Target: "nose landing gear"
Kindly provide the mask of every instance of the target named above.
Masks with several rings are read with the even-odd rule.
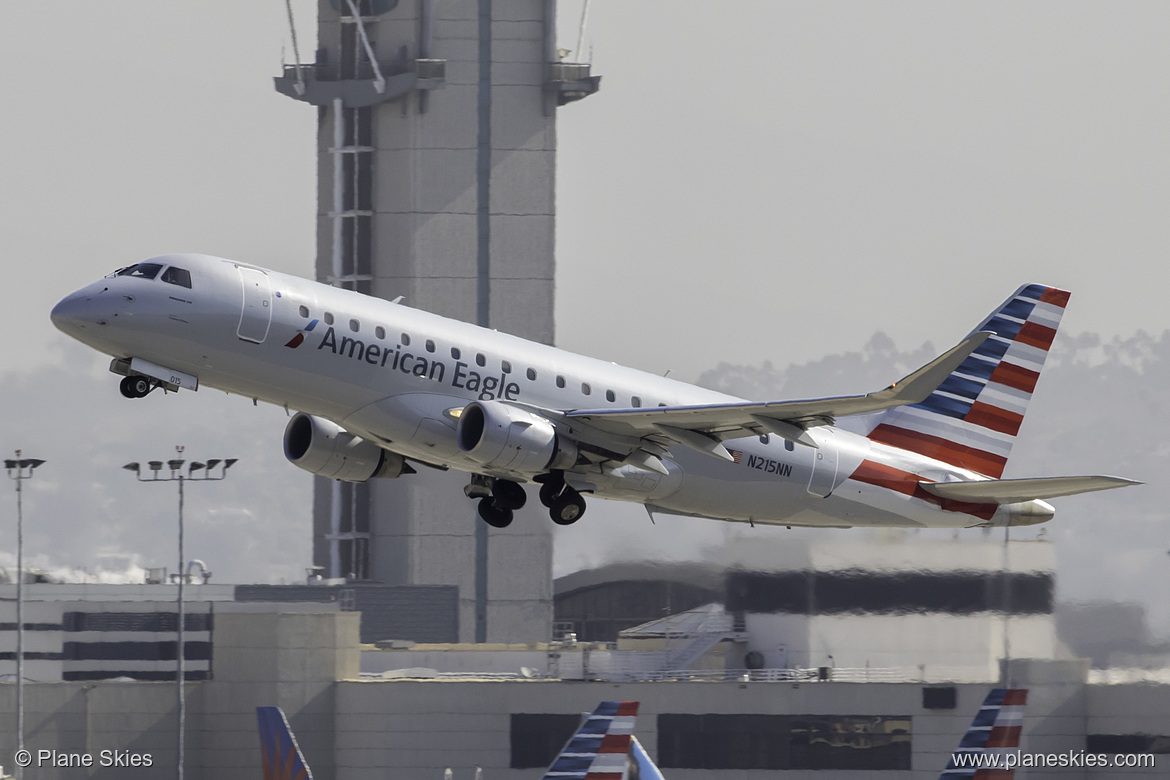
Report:
[[[120,391],[123,396],[127,398],[142,398],[149,394],[154,388],[156,384],[146,377],[139,375],[125,376],[120,383]]]

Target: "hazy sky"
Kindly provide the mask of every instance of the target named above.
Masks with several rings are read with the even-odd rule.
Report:
[[[1098,332],[1107,338],[1170,328],[1164,259],[1170,252],[1170,46],[1170,4],[1159,2],[847,2],[592,0],[587,39],[602,91],[559,112],[557,337],[560,346],[690,380],[720,362],[781,365],[860,348],[880,329],[906,350],[930,340],[939,350],[955,342],[1018,285],[1038,280],[1074,291],[1063,332]],[[0,11],[5,121],[0,124],[0,232],[4,239],[10,334],[0,349],[4,373],[48,366],[73,385],[65,403],[83,407],[98,393],[106,431],[126,414],[157,415],[156,437],[141,443],[119,437],[110,464],[153,456],[186,439],[216,449],[203,392],[158,412],[122,404],[113,377],[94,370],[49,324],[48,311],[58,298],[120,265],[165,252],[197,250],[310,276],[314,250],[316,111],[276,93],[271,80],[291,54],[284,0],[76,0],[62,3],[5,3]],[[0,447],[36,446],[27,410],[6,409],[3,432],[23,437]],[[312,52],[316,4],[295,0],[302,54]],[[580,2],[561,5],[561,46],[575,47]],[[277,474],[283,412],[270,417],[271,458],[257,472]],[[681,538],[721,539],[722,527],[680,520]],[[577,562],[590,562],[584,523],[567,533]],[[309,491],[289,466],[283,500]],[[63,475],[76,452],[53,456]],[[51,410],[33,410],[33,419],[59,423]],[[641,510],[621,509],[617,516],[646,522]],[[874,389],[848,385],[826,393]]]

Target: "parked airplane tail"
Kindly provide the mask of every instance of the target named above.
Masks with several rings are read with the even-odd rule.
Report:
[[[630,748],[630,767],[628,780],[666,780],[658,767],[648,755],[636,737],[632,737]]]
[[[601,703],[584,721],[546,771],[543,780],[625,780],[628,776],[628,755],[630,750],[632,733],[639,703],[630,701],[608,701]]]
[[[312,780],[313,776],[305,760],[284,714],[280,707],[270,706],[257,707],[257,714],[262,753],[262,767],[264,780]]]
[[[939,780],[1014,780],[1014,770],[1005,756],[1015,753],[1019,746],[1027,689],[999,689],[991,690],[975,716],[971,725],[941,775]]]
[[[993,478],[1001,477],[1022,420],[1068,301],[1070,293],[1034,283],[1020,288],[974,330],[992,334],[960,364],[924,402],[895,408],[883,412],[877,425],[869,435],[870,440],[915,452]]]

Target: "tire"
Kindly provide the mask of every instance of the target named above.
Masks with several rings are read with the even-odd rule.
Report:
[[[480,500],[477,510],[480,518],[490,526],[496,528],[504,528],[511,524],[514,516],[512,509],[501,508],[497,507],[491,497],[486,497]]]
[[[576,490],[567,489],[561,496],[554,500],[550,509],[550,516],[555,524],[566,526],[575,523],[585,512],[586,505],[583,497]]]
[[[492,491],[492,498],[496,506],[512,510],[519,510],[526,504],[527,495],[523,487],[517,483],[509,480],[496,479],[493,484]]]
[[[551,508],[558,495],[564,486],[561,482],[547,482],[541,485],[539,492],[539,499],[542,505],[546,507]]]
[[[120,387],[120,391],[123,396],[129,398],[141,398],[145,396],[150,392],[151,388],[150,382],[147,378],[140,376],[127,376],[121,380]]]

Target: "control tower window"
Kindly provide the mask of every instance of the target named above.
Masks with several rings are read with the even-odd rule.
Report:
[[[169,266],[161,277],[162,281],[168,283],[184,287],[190,289],[192,286],[191,275],[188,270],[173,266]]]

